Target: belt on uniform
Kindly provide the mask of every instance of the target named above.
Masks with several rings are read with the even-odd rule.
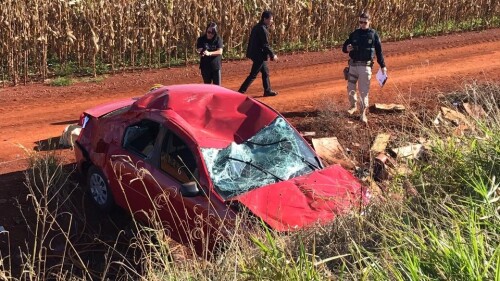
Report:
[[[349,65],[359,66],[360,65],[365,66],[369,66],[373,64],[373,61],[371,60],[367,61],[363,61],[349,60]]]

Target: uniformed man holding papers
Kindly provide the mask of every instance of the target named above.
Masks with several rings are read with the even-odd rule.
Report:
[[[368,99],[374,56],[376,55],[378,64],[379,64],[383,75],[386,77],[387,71],[384,61],[380,39],[376,31],[370,28],[370,16],[367,12],[363,12],[359,17],[359,28],[350,34],[348,39],[344,43],[342,49],[344,53],[349,53],[349,69],[347,77],[348,82],[347,87],[350,105],[349,114],[354,114],[358,109],[357,105],[356,84],[357,82],[361,99],[360,105],[361,113],[361,122],[367,123],[366,112],[369,104]]]

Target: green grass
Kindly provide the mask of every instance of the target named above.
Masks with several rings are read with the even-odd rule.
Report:
[[[65,77],[58,77],[56,78],[50,82],[50,85],[53,86],[57,87],[68,86],[72,85],[73,82],[71,78]]]
[[[500,110],[497,102],[500,98],[500,86],[496,84],[479,85],[472,83],[460,92],[450,93],[450,98],[481,104],[488,114],[486,118],[473,121],[475,129],[460,137],[455,137],[432,126],[422,127],[423,132],[415,132],[430,136],[431,148],[424,158],[407,163],[412,173],[393,178],[391,184],[397,187],[383,197],[375,198],[361,213],[354,212],[338,217],[333,223],[287,234],[276,233],[262,224],[250,230],[244,226],[249,219],[246,213],[240,217],[235,229],[225,243],[224,251],[207,260],[192,255],[192,244],[182,247],[171,242],[154,212],[149,213],[152,222],[147,227],[132,219],[129,227],[105,242],[93,229],[88,219],[74,202],[82,202],[82,196],[68,180],[68,176],[61,167],[59,158],[50,153],[29,155],[31,169],[27,171],[26,184],[37,220],[28,223],[36,238],[22,255],[21,273],[10,271],[8,254],[0,255],[0,273],[14,280],[42,280],[49,275],[55,280],[84,280],[108,278],[143,280],[495,280],[500,281]],[[65,247],[64,255],[56,256],[47,251],[52,237],[62,237]],[[100,254],[99,260],[89,259],[89,249]],[[53,266],[45,270],[40,270],[49,260]],[[417,193],[404,193],[411,186]],[[123,242],[124,232],[132,238]],[[72,218],[60,223],[70,213]]]
[[[498,103],[500,92],[498,85],[488,84],[484,85],[470,84],[458,96],[466,97],[469,102],[481,104],[487,112],[487,119],[473,121],[476,129],[461,137],[444,137],[433,127],[423,128],[431,138],[432,145],[425,158],[408,163],[412,169],[411,175],[394,177],[391,184],[398,186],[402,194],[386,194],[385,198],[372,202],[363,215],[353,214],[337,219],[333,224],[322,229],[316,229],[300,234],[298,238],[306,237],[301,243],[307,244],[307,253],[315,252],[319,259],[326,260],[330,257],[343,257],[327,262],[329,269],[343,280],[500,280],[500,168],[500,113]],[[409,186],[418,191],[417,195],[409,195],[404,192]]]

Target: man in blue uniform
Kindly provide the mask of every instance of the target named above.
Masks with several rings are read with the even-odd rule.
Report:
[[[238,92],[245,93],[250,85],[256,78],[259,72],[261,72],[264,91],[264,96],[273,96],[277,95],[277,92],[273,91],[270,84],[269,74],[269,70],[267,63],[268,58],[274,61],[278,59],[269,45],[269,33],[268,28],[273,22],[273,15],[271,11],[264,11],[258,24],[254,26],[251,32],[248,44],[246,56],[252,60],[253,64],[249,75],[239,88]]]
[[[350,106],[348,113],[352,115],[358,110],[357,106],[356,83],[358,84],[359,93],[361,97],[361,121],[367,124],[366,112],[369,104],[368,97],[370,86],[370,81],[372,73],[373,61],[374,56],[376,55],[377,61],[381,68],[383,73],[387,74],[387,69],[384,61],[380,39],[376,31],[370,28],[370,16],[367,12],[363,12],[359,17],[359,28],[350,34],[348,39],[344,42],[342,50],[345,53],[349,53],[349,66],[347,90],[349,98]]]

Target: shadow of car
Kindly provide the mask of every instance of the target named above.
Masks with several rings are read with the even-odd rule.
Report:
[[[93,202],[102,210],[108,210],[115,205],[127,210],[137,218],[147,222],[153,219],[160,221],[167,234],[180,243],[192,245],[199,254],[204,250],[214,248],[216,237],[230,235],[238,213],[244,209],[262,220],[269,226],[278,231],[291,231],[331,221],[339,214],[349,211],[366,201],[366,192],[353,175],[339,165],[324,168],[315,152],[286,119],[273,109],[259,101],[228,89],[213,85],[191,84],[159,87],[138,98],[131,98],[102,105],[86,110],[80,118],[81,132],[76,142],[75,152],[79,171],[86,176],[88,192]]]

